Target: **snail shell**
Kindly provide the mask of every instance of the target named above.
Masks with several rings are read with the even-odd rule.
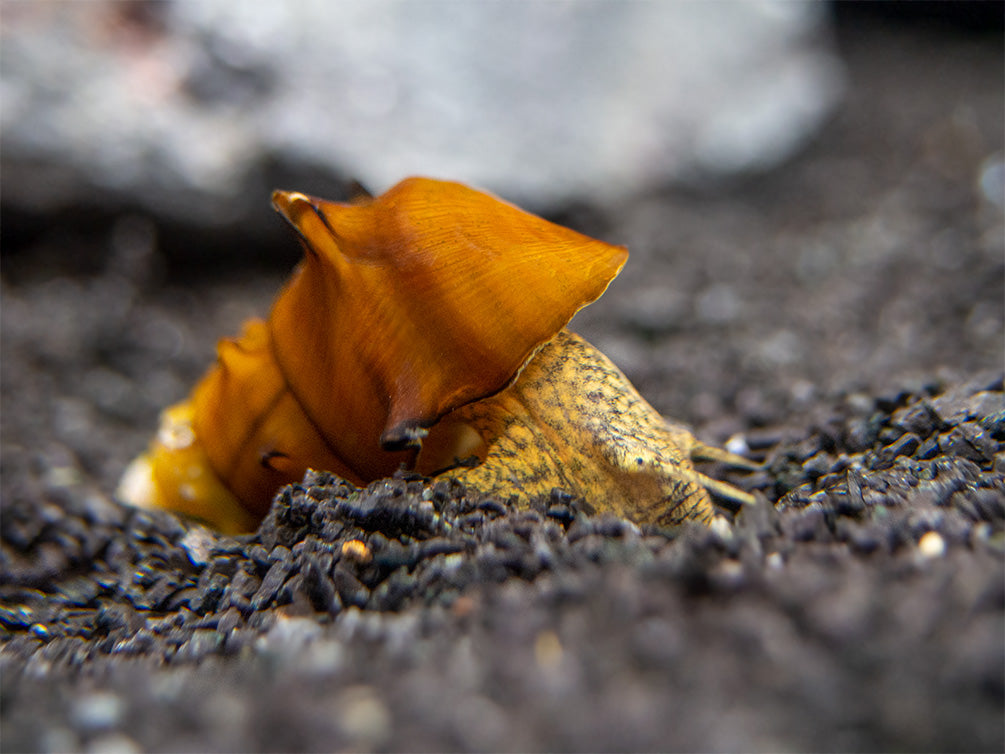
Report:
[[[604,509],[643,523],[710,518],[712,509],[702,481],[689,462],[696,443],[688,432],[670,427],[603,355],[564,328],[577,310],[599,297],[626,262],[627,250],[555,225],[492,196],[457,183],[411,177],[376,198],[341,204],[293,192],[275,191],[272,204],[298,232],[305,257],[277,297],[267,321],[251,320],[238,338],[220,341],[217,361],[184,401],[166,410],[151,447],[126,470],[118,495],[130,503],[180,511],[232,532],[254,529],[280,486],[300,480],[307,468],[326,469],[358,484],[390,475],[401,466],[451,475],[486,492],[529,499],[559,486]],[[473,469],[458,464],[472,455],[480,462]]]
[[[610,360],[578,335],[564,329],[538,351],[511,387],[488,399],[466,405],[444,419],[444,429],[456,424],[475,431],[482,442],[478,466],[446,472],[469,486],[504,497],[516,493],[524,501],[547,494],[556,486],[579,495],[598,513],[612,513],[639,523],[676,524],[687,520],[708,521],[715,514],[704,485],[707,480],[693,468],[691,456],[705,448],[687,430],[667,422],[643,398]],[[429,441],[435,441],[439,426],[430,433]],[[426,448],[418,458],[422,466]]]

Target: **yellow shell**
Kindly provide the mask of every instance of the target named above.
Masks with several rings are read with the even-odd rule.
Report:
[[[380,196],[351,203],[330,202],[294,192],[275,192],[272,203],[301,236],[306,256],[277,298],[267,321],[251,320],[238,339],[220,341],[217,361],[184,402],[167,410],[149,450],[128,468],[118,494],[128,502],[186,512],[229,532],[250,530],[265,515],[273,495],[284,484],[300,480],[307,468],[330,470],[357,484],[379,479],[404,466],[430,474],[447,473],[482,491],[529,500],[558,486],[589,501],[597,511],[610,511],[641,523],[707,519],[713,512],[704,488],[712,483],[695,472],[689,459],[699,445],[687,432],[667,424],[600,352],[563,328],[578,309],[597,298],[625,264],[627,251],[546,221],[487,194],[456,183],[412,177]],[[460,462],[473,455],[481,462],[471,469]]]

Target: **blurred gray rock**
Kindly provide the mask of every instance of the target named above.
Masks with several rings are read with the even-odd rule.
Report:
[[[209,0],[168,2],[4,3],[0,51],[3,202],[32,212],[123,199],[158,214],[221,225],[262,209],[270,182],[290,175],[353,177],[379,192],[410,173],[460,179],[533,206],[553,206],[584,197],[612,201],[658,184],[766,168],[787,156],[810,136],[840,95],[842,76],[827,35],[827,8],[823,4],[779,2],[658,3],[654,2],[401,2],[397,0],[312,1],[247,4]]]

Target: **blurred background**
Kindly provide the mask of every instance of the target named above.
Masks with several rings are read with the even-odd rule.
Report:
[[[178,0],[166,2],[4,2],[3,28],[3,133],[5,202],[36,211],[78,205],[84,196],[96,204],[134,204],[144,210],[216,226],[260,214],[261,196],[276,180],[331,182],[351,176],[380,192],[408,174],[446,176],[488,188],[524,204],[555,207],[576,199],[608,201],[670,182],[768,168],[803,145],[838,101],[843,83],[841,64],[834,54],[826,4],[780,2],[459,2],[455,0],[304,0],[253,5]]]
[[[268,205],[276,186],[343,199],[353,179],[378,193],[411,173],[466,181],[592,235],[629,246],[633,256],[606,296],[579,316],[575,326],[617,362],[661,411],[693,423],[708,440],[793,421],[835,397],[1003,367],[1003,3],[565,2],[318,0],[247,4],[209,0],[57,2],[4,0],[0,6],[0,228],[2,235],[2,482],[4,495],[41,495],[86,482],[108,492],[127,460],[144,446],[162,406],[182,397],[212,359],[215,339],[236,332],[242,319],[263,313],[300,251]]]

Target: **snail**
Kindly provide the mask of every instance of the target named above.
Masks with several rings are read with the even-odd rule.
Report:
[[[187,399],[165,410],[152,444],[125,471],[117,496],[131,504],[183,512],[231,534],[255,529],[281,486],[300,481],[308,468],[330,471],[358,485],[387,477],[403,466],[428,476],[451,477],[482,492],[526,502],[557,487],[588,500],[597,512],[610,512],[643,524],[709,520],[714,513],[707,489],[743,502],[748,494],[696,472],[691,459],[706,457],[743,464],[746,460],[698,442],[688,431],[663,419],[604,355],[565,327],[576,312],[599,297],[626,263],[628,250],[559,226],[488,194],[454,182],[409,177],[380,196],[339,203],[288,191],[275,191],[271,203],[299,235],[305,256],[275,300],[268,319],[247,321],[240,336],[218,343],[218,358]]]

